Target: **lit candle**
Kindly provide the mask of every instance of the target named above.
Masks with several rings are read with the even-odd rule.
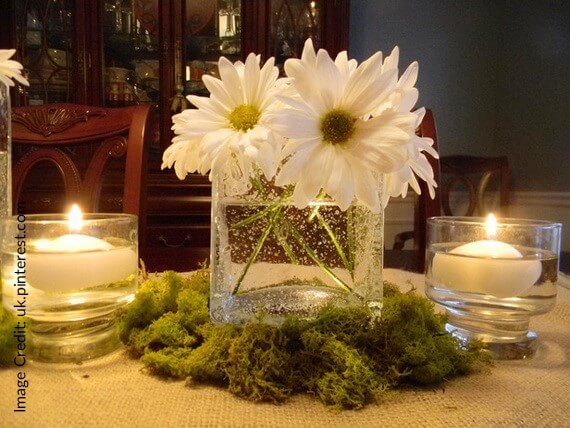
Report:
[[[72,233],[63,235],[55,239],[41,239],[31,243],[33,250],[27,253],[27,283],[34,288],[48,292],[64,292],[109,284],[124,280],[133,273],[133,268],[138,262],[136,252],[131,248],[119,248],[101,239],[78,233],[83,226],[82,213],[78,206],[74,204],[68,216],[68,227]]]
[[[487,240],[481,240],[461,245],[444,254],[439,253],[434,256],[432,267],[432,276],[435,282],[457,291],[486,294],[498,297],[515,297],[522,294],[535,284],[540,276],[542,267],[538,260],[525,260],[520,251],[509,244],[492,239],[496,236],[497,226],[497,220],[491,213],[486,222]]]
[[[189,81],[191,80],[191,71],[190,66],[186,66],[185,71],[185,75],[186,79],[184,80]]]

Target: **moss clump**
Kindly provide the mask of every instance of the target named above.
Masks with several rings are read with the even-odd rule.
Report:
[[[284,333],[277,328],[259,323],[246,325],[233,340],[228,350],[227,359],[224,369],[227,376],[230,392],[253,401],[269,401],[277,403],[283,401],[290,393],[292,389],[289,378],[292,366],[292,355],[287,349],[288,339]]]
[[[323,403],[338,408],[360,408],[390,390],[403,385],[433,385],[455,376],[469,373],[488,363],[488,357],[479,348],[461,349],[453,337],[444,331],[445,318],[434,312],[432,303],[412,292],[402,294],[394,284],[385,283],[385,298],[381,319],[376,318],[365,308],[325,308],[315,319],[307,320],[290,317],[279,327],[256,322],[241,327],[211,324],[208,313],[209,273],[204,268],[187,279],[170,271],[142,283],[134,301],[121,313],[118,323],[120,335],[133,355],[139,357],[152,372],[166,376],[225,386],[234,394],[252,401],[282,402],[295,393],[310,392],[319,397]]]
[[[208,382],[216,384],[223,384],[228,382],[228,375],[225,373],[229,363],[229,352],[235,338],[239,336],[240,330],[236,327],[232,325],[215,326],[209,322],[198,330],[204,341],[197,347],[193,351],[187,360],[188,364],[188,375],[197,381]]]

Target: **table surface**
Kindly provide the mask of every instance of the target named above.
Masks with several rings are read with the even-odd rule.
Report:
[[[189,388],[181,381],[169,381],[156,378],[145,372],[138,361],[129,359],[122,350],[102,358],[81,364],[46,364],[30,362],[25,367],[29,386],[27,392],[27,409],[25,413],[13,413],[17,396],[17,370],[13,368],[0,370],[0,427],[58,427],[65,426],[96,427],[223,426],[268,426],[272,427],[327,426],[377,426],[482,427],[497,426],[570,427],[570,410],[568,403],[570,384],[570,290],[560,287],[556,307],[550,313],[533,318],[531,325],[539,334],[540,346],[534,358],[520,361],[498,361],[489,372],[456,379],[438,387],[402,391],[387,401],[356,411],[333,412],[309,395],[296,396],[283,405],[254,404],[238,398],[219,388],[204,386]],[[423,276],[394,269],[385,269],[385,279],[404,285],[408,281],[419,289],[423,289]]]

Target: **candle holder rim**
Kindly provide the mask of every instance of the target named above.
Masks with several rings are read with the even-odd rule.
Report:
[[[504,218],[498,218],[497,227],[522,228],[534,227],[544,229],[556,229],[562,227],[562,223],[547,220],[527,219],[506,217]],[[457,224],[483,226],[486,226],[486,217],[451,216],[434,216],[427,219],[427,224]]]
[[[123,213],[83,213],[82,221],[86,223],[93,224],[107,222],[110,220],[131,220],[138,221],[138,216],[133,214]],[[66,223],[69,221],[67,213],[48,213],[44,214],[22,214],[25,218],[25,223],[57,224]],[[20,215],[14,215],[2,220],[5,222],[17,222]]]

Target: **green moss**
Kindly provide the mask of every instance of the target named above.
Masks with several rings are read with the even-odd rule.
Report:
[[[198,330],[204,339],[200,346],[194,349],[187,359],[188,367],[188,375],[196,380],[216,384],[221,384],[228,381],[226,370],[228,366],[229,356],[229,351],[235,339],[239,334],[239,329],[232,325],[215,326],[209,322]]]
[[[180,322],[183,314],[168,312],[151,324],[142,330],[136,329],[132,330],[130,337],[131,349],[132,353],[139,356],[143,354],[146,349],[159,350],[168,347],[190,347],[197,342],[197,338],[189,333]]]
[[[304,358],[301,371],[306,375],[304,383],[308,390],[314,391],[325,404],[340,408],[359,408],[373,400],[375,394],[387,385],[384,379],[374,372],[372,362],[366,354],[338,339],[334,335],[313,329],[303,332],[302,339],[304,347],[303,353],[307,353],[310,358]],[[311,373],[318,367],[317,373]]]
[[[228,379],[230,392],[253,401],[261,401],[280,402],[287,398],[291,391],[288,381],[291,365],[291,356],[287,349],[287,338],[278,328],[260,323],[246,325],[232,342],[228,352],[227,363],[225,369]]]
[[[194,332],[203,325],[209,322],[208,299],[208,296],[201,292],[193,289],[187,289],[180,292],[176,301],[177,302],[178,312],[181,317],[181,321],[186,329],[189,331]]]
[[[226,386],[230,392],[252,401],[282,402],[295,393],[311,392],[324,403],[335,408],[359,408],[386,395],[388,391],[403,385],[434,385],[455,376],[469,373],[487,365],[488,357],[477,346],[463,350],[454,338],[444,331],[444,316],[436,314],[430,301],[411,292],[402,294],[396,285],[386,283],[384,289],[384,305],[380,320],[366,308],[325,308],[315,319],[307,320],[290,317],[279,327],[266,325],[259,321],[240,327],[212,324],[208,315],[209,272],[201,270],[187,279],[171,272],[149,279],[143,283],[134,301],[120,315],[118,323],[121,337],[133,355],[137,356],[152,372],[163,376],[193,379],[191,383],[200,382]]]
[[[188,370],[186,362],[187,357],[191,354],[192,350],[188,348],[182,348],[172,347],[170,348],[166,348],[156,351],[148,351],[141,357],[141,361],[149,368],[151,372],[162,376],[178,378],[183,378],[187,376]]]
[[[151,277],[142,284],[136,294],[135,300],[121,313],[118,323],[118,329],[120,337],[123,342],[129,342],[133,329],[142,330],[167,312],[175,312],[177,309],[176,299],[180,290],[184,288],[186,283],[183,277],[171,271],[167,271],[161,276]]]

